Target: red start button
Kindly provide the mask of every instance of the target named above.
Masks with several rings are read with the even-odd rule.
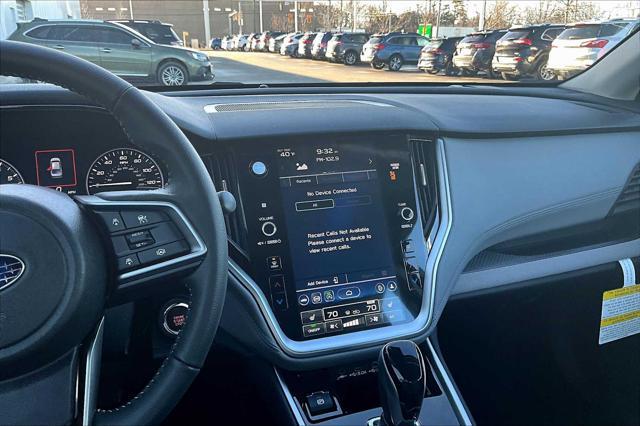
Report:
[[[166,332],[173,336],[177,335],[186,322],[187,314],[189,306],[186,302],[173,302],[164,310],[163,317],[163,327]]]

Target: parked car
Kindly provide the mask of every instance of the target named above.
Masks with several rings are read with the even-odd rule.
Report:
[[[235,35],[232,44],[231,49],[236,50],[244,50],[247,42],[248,36],[249,35],[244,34],[240,34],[236,36]]]
[[[258,38],[259,34],[254,33],[250,33],[247,37],[247,39],[243,48],[244,51],[251,51],[253,47],[253,43],[257,36]]]
[[[418,69],[425,71],[431,74],[438,74],[440,71],[444,71],[446,75],[456,75],[459,71],[453,64],[452,59],[458,43],[464,37],[453,37],[449,38],[432,38],[422,50],[418,64]]]
[[[261,33],[256,33],[250,40],[250,51],[257,51],[258,49],[258,45]]]
[[[151,83],[169,86],[184,85],[191,81],[211,81],[213,77],[213,66],[208,56],[196,50],[182,47],[157,44],[129,27],[120,23],[89,20],[58,20],[52,21],[37,19],[27,23],[21,23],[8,39],[45,46],[77,56],[99,65],[119,76],[132,82]]]
[[[380,37],[372,37],[363,47],[362,60],[370,63],[373,68],[377,69],[381,69],[387,64],[389,71],[398,71],[406,64],[417,64],[419,59],[422,48],[427,45],[428,39],[418,34],[410,33],[391,33]]]
[[[309,32],[304,34],[298,41],[298,46],[297,57],[311,58],[311,50],[313,41],[316,35],[316,33]]]
[[[363,46],[368,40],[371,35],[364,33],[337,33],[330,39],[327,45],[325,56],[329,61],[336,62],[342,62],[346,65],[353,65],[359,62]]]
[[[221,38],[220,43],[220,49],[225,50],[229,50],[229,46],[232,44],[233,36],[225,36]],[[211,40],[213,41],[215,38]]]
[[[495,51],[496,42],[508,32],[505,30],[492,30],[494,31],[475,32],[464,37],[458,44],[453,59],[453,65],[460,69],[463,75],[474,75],[480,72],[485,72],[489,77],[493,77],[492,65],[492,61]]]
[[[110,22],[114,22],[128,26],[158,44],[178,46],[184,46],[182,39],[177,35],[173,29],[173,25],[168,23],[163,23],[157,20],[114,20]]]
[[[311,58],[318,60],[324,60],[327,48],[327,44],[334,34],[330,32],[318,32],[313,40],[311,47]]]
[[[270,40],[269,39],[269,44],[268,51],[272,53],[278,53],[280,50],[281,45],[284,40],[289,34],[281,34],[273,38],[272,36]]]
[[[216,37],[212,38],[209,44],[209,47],[213,50],[218,50],[222,49],[222,46],[224,42],[225,48],[226,49],[227,44],[230,42],[231,38],[230,36],[226,36],[221,39],[222,38]]]
[[[555,74],[547,68],[547,64],[553,40],[565,29],[565,25],[549,25],[545,24],[511,28],[504,36],[497,41],[494,56],[492,62],[492,68],[495,73],[501,75],[504,80],[512,80],[529,75],[541,80],[548,81],[555,79]]]
[[[304,35],[301,33],[292,33],[283,41],[281,45],[280,54],[293,57],[297,55],[298,45],[299,39]]]
[[[256,50],[262,51],[266,51],[265,52],[269,50],[269,44],[271,39],[275,37],[277,37],[283,33],[281,32],[270,31],[266,31],[262,33],[261,33],[257,43]]]
[[[571,25],[560,34],[553,42],[547,67],[551,71],[561,79],[565,79],[583,71],[590,66],[640,25],[640,19],[617,19],[598,23],[583,23]]]

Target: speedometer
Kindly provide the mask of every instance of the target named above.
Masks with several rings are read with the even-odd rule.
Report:
[[[148,155],[140,151],[129,148],[119,148],[107,152],[99,156],[91,166],[87,175],[87,192],[91,195],[101,192],[111,191],[144,190],[158,189],[164,187],[164,178],[161,170],[156,162]]]
[[[24,184],[24,179],[16,168],[9,163],[4,160],[0,159],[0,184]]]

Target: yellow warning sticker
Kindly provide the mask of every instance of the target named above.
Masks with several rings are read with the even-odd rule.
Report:
[[[640,285],[633,285],[604,292],[603,295],[601,320],[600,324],[599,343],[600,345],[623,338],[640,333]]]

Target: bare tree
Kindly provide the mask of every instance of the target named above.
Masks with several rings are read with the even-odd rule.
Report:
[[[518,7],[505,0],[498,0],[487,10],[485,20],[485,29],[494,29],[507,28],[515,24],[519,18],[519,12]]]

